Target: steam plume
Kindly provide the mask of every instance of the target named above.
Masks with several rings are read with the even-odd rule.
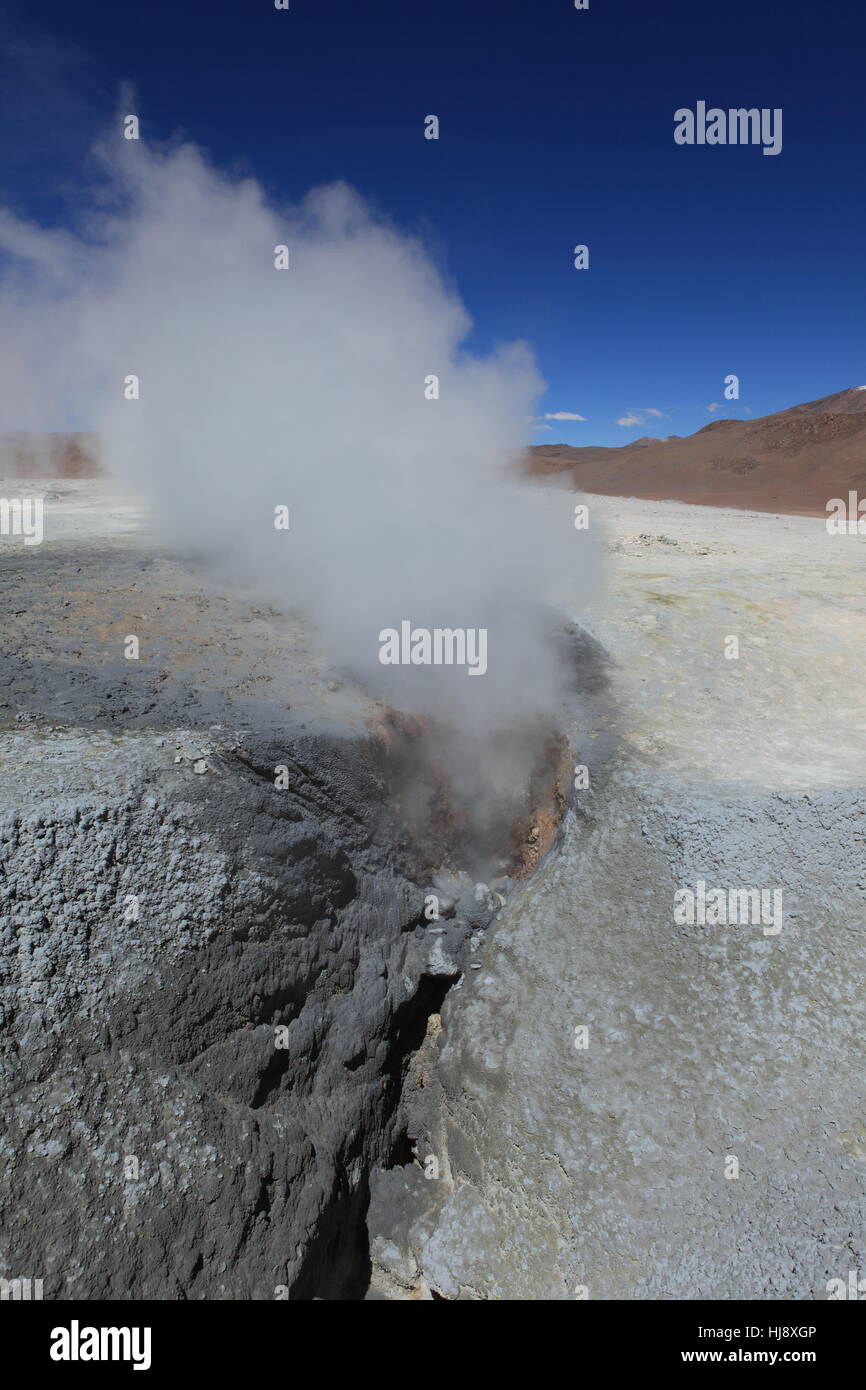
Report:
[[[541,383],[528,347],[513,343],[481,361],[462,348],[471,320],[419,242],[390,227],[343,184],[319,188],[293,209],[273,207],[255,180],[228,178],[189,143],[156,150],[117,133],[99,151],[101,175],[88,200],[89,214],[75,231],[36,227],[6,213],[0,216],[4,332],[0,368],[0,408],[6,429],[93,428],[102,437],[107,467],[151,499],[171,540],[269,592],[277,603],[307,611],[334,662],[350,667],[391,704],[441,718],[465,749],[477,738],[554,711],[562,673],[538,609],[554,587],[586,561],[564,501],[557,528],[512,472]],[[487,673],[469,680],[465,666],[382,666],[379,634],[408,620],[416,628],[487,629]],[[125,399],[123,382],[133,374],[140,382],[140,399]],[[273,526],[277,506],[289,507],[290,530]],[[289,269],[274,267],[279,246],[288,247]],[[438,399],[426,399],[425,384],[438,377]]]

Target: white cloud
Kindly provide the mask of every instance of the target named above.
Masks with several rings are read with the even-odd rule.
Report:
[[[547,431],[552,432],[552,427],[546,424],[542,424],[537,427],[539,432],[542,431]]]
[[[560,412],[548,413],[541,417],[545,420],[570,421],[585,421],[586,417],[573,412],[561,411]]]
[[[724,408],[722,404],[717,402],[711,402],[706,408],[708,413],[713,414],[717,411]],[[739,407],[740,410],[744,416],[751,416],[752,412],[750,408],[746,407]],[[736,411],[737,407],[732,405],[731,409]]]
[[[640,424],[644,424],[648,419],[660,419],[669,418],[671,412],[665,412],[655,408],[646,408],[639,411],[629,410],[627,414],[617,419],[616,423],[620,426],[627,428],[632,428]]]

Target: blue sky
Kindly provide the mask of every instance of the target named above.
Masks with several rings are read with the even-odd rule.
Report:
[[[29,0],[26,5],[0,4],[4,56],[0,62],[0,183],[6,203],[39,220],[63,220],[89,145],[114,110],[120,81],[135,83],[144,139],[181,134],[206,147],[221,166],[257,176],[277,199],[296,198],[313,184],[344,177],[402,226],[423,236],[474,317],[470,347],[482,351],[499,341],[526,338],[549,386],[538,413],[582,415],[580,420],[539,420],[537,443],[620,444],[642,435],[687,434],[725,413],[759,415],[866,381],[866,196],[864,192],[866,19],[861,3],[805,3],[590,0],[589,11],[575,11],[572,0],[293,0],[285,13],[266,0],[158,0],[132,6],[101,0]],[[673,140],[674,110],[702,100],[719,107],[783,108],[783,152],[766,158],[759,147],[679,147]],[[723,381],[730,372],[740,377],[740,401],[724,402]],[[438,142],[423,139],[423,118],[434,112],[442,123]],[[589,245],[590,270],[573,269],[573,246]]]

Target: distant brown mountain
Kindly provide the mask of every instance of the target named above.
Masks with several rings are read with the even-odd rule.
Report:
[[[45,478],[73,478],[98,476],[103,471],[100,465],[97,435],[89,433],[15,433],[0,435],[0,477]]]
[[[692,435],[658,440],[644,437],[621,447],[572,447],[563,444],[536,446],[529,450],[528,473],[539,478],[570,473],[576,488],[592,493],[824,516],[829,498],[846,496],[850,488],[866,495],[866,387],[854,387],[771,415],[750,420],[716,419]]]

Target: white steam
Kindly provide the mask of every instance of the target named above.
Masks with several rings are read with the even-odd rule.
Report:
[[[322,187],[291,211],[273,207],[256,181],[228,179],[189,144],[161,152],[119,137],[100,153],[105,177],[92,193],[87,221],[76,234],[28,226],[9,215],[0,217],[0,250],[3,254],[0,407],[3,429],[95,429],[103,439],[105,466],[151,496],[172,540],[270,592],[277,603],[308,612],[331,659],[358,672],[377,693],[401,708],[433,713],[464,730],[506,728],[517,719],[554,710],[561,695],[557,661],[537,612],[553,588],[588,563],[564,499],[558,528],[513,472],[541,384],[528,348],[516,343],[481,361],[462,350],[470,319],[418,242],[394,231],[345,186]],[[408,619],[414,627],[488,629],[488,671],[472,680],[464,667],[386,667],[379,663],[379,633]],[[124,399],[124,380],[133,373],[140,380],[140,400]],[[274,529],[274,508],[290,507],[290,531]],[[290,269],[275,269],[275,247],[289,247]],[[439,400],[425,400],[425,380],[439,379]]]

